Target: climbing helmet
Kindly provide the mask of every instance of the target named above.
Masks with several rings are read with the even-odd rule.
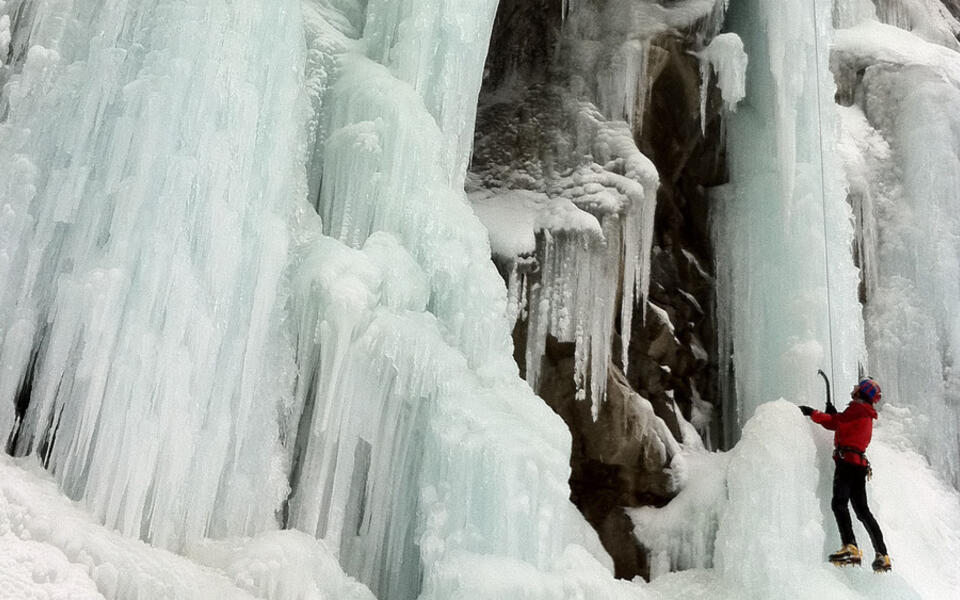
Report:
[[[865,377],[860,380],[855,389],[856,394],[871,403],[877,403],[881,398],[881,390],[879,384],[873,379],[869,377]]]

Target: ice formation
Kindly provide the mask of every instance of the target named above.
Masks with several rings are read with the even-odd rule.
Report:
[[[841,84],[852,105],[845,109],[843,130],[851,193],[861,221],[859,242],[865,287],[867,342],[870,371],[884,374],[891,381],[885,393],[889,402],[910,410],[903,420],[916,447],[956,485],[960,482],[960,433],[960,400],[955,391],[957,382],[954,363],[960,342],[958,290],[960,268],[955,201],[960,165],[960,143],[955,112],[940,108],[960,103],[960,53],[918,38],[914,33],[870,20],[838,33],[834,62]]]
[[[510,316],[527,320],[526,379],[537,390],[548,335],[576,345],[575,383],[583,398],[590,398],[595,414],[604,396],[615,321],[619,310],[627,348],[634,304],[644,302],[649,282],[650,254],[658,177],[655,167],[637,148],[627,123],[607,120],[593,105],[545,85],[526,92],[520,109],[505,102],[484,107],[480,120],[497,133],[479,140],[468,185],[475,210],[489,231],[495,256],[510,280]],[[528,110],[538,114],[534,132],[519,120]]]
[[[275,2],[10,1],[0,1],[0,429],[10,457],[0,459],[0,591],[21,597],[130,598],[636,598],[947,598],[960,588],[953,562],[960,551],[960,496],[935,473],[957,481],[957,279],[955,192],[960,127],[942,127],[960,101],[955,20],[934,2],[799,3],[752,0],[730,5],[731,35],[717,37],[727,2],[563,2],[568,74],[600,98],[598,107],[566,94],[543,119],[564,132],[545,143],[564,160],[530,162],[549,171],[473,172],[503,185],[485,188],[467,180],[484,54],[497,4],[494,0],[279,0]],[[666,464],[680,495],[665,507],[636,512],[637,533],[654,557],[654,582],[616,581],[596,535],[569,501],[570,433],[517,375],[509,329],[525,310],[529,319],[527,379],[535,384],[547,334],[577,344],[577,383],[596,406],[606,386],[618,306],[625,368],[634,303],[645,305],[658,174],[633,140],[645,111],[649,36],[678,27],[696,28],[729,108],[743,100],[730,121],[731,184],[715,193],[723,346],[733,360],[727,407],[730,452],[708,453],[685,421],[677,443],[650,450]],[[897,572],[882,580],[860,572],[835,573],[819,563],[836,539],[829,513],[830,436],[803,421],[793,404],[821,397],[816,367],[828,368],[840,390],[862,359],[883,382],[888,402],[871,451],[878,469],[871,500],[894,550]],[[634,393],[644,424],[666,432],[670,428]],[[850,106],[835,111],[830,65]],[[513,268],[509,294],[489,256]],[[864,276],[866,315],[860,318],[857,265]],[[857,264],[849,251],[857,229]]]
[[[276,526],[274,512],[286,493],[284,466],[290,456],[280,437],[296,423],[288,402],[293,360],[282,348],[282,283],[290,242],[291,198],[302,193],[298,124],[290,115],[301,114],[300,78],[294,68],[301,53],[299,13],[281,5],[192,7],[131,1],[107,8],[97,4],[77,13],[71,1],[16,6],[12,68],[4,87],[0,177],[4,185],[0,237],[0,372],[0,430],[8,448],[18,454],[40,454],[71,497],[81,498],[109,526],[173,549],[206,535],[248,534]],[[134,26],[128,19],[146,19],[155,26]],[[280,40],[247,47],[248,39]]]
[[[519,379],[510,356],[504,289],[490,260],[487,236],[457,185],[481,72],[482,52],[495,2],[468,13],[459,3],[409,4],[371,3],[363,13],[353,3],[307,3],[302,18],[298,3],[218,5],[210,10],[133,3],[107,11],[93,8],[61,30],[72,4],[25,8],[12,39],[25,56],[5,86],[3,261],[3,420],[14,453],[40,455],[70,496],[81,499],[108,526],[174,549],[188,549],[202,538],[250,535],[289,524],[326,540],[345,567],[382,597],[414,597],[421,586],[442,585],[442,567],[456,552],[503,553],[544,569],[573,541],[602,556],[595,537],[566,498],[568,433]],[[436,36],[420,39],[413,24],[438,16]],[[157,26],[130,28],[122,9]],[[323,224],[305,201],[314,190]],[[526,490],[529,500],[519,505],[510,489]],[[272,40],[239,51],[251,39]],[[304,24],[309,48],[299,44]]]
[[[738,104],[746,94],[746,72],[748,57],[743,48],[743,42],[735,33],[727,32],[716,36],[698,55],[701,62],[701,130],[705,132],[706,122],[707,100],[711,78],[715,73],[726,111],[734,112]]]
[[[728,118],[731,188],[718,197],[715,204],[721,360],[732,354],[736,402],[728,401],[724,411],[734,431],[747,420],[759,403],[780,395],[794,401],[810,402],[824,393],[815,372],[822,367],[841,390],[856,378],[858,361],[862,360],[862,320],[856,294],[858,275],[848,249],[853,230],[839,169],[824,153],[835,146],[837,117],[828,98],[833,87],[827,53],[831,31],[831,2],[779,3],[756,1],[732,6],[728,22],[741,36],[750,59],[747,74],[748,110],[739,110]]]
[[[596,91],[600,110],[611,119],[624,120],[637,130],[641,127],[648,93],[647,69],[649,64],[650,40],[657,35],[672,30],[697,26],[707,41],[718,33],[723,22],[729,0],[682,0],[665,4],[661,2],[594,2],[583,0],[573,0],[565,4],[566,21],[564,26],[567,31],[565,45],[572,50],[569,54],[572,67],[585,86]]]
[[[881,22],[910,31],[927,41],[948,47],[954,50],[960,51],[960,23],[940,0],[874,0],[876,7],[876,15]]]

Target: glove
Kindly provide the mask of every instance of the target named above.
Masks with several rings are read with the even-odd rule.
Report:
[[[826,414],[833,415],[837,414],[838,412],[834,404],[831,402],[826,405],[826,409],[825,410]]]
[[[807,406],[799,406],[800,411],[802,412],[804,416],[810,416],[814,411],[815,410],[811,407]]]

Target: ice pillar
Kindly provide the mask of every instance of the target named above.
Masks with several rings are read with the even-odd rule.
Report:
[[[850,212],[834,156],[837,122],[832,101],[834,88],[827,53],[832,33],[830,0],[801,3],[767,0],[752,0],[734,4],[729,14],[730,27],[742,37],[750,60],[747,75],[747,99],[729,121],[729,161],[732,188],[717,203],[713,229],[717,237],[722,349],[733,377],[739,406],[730,425],[735,431],[752,414],[758,404],[781,397],[803,404],[821,404],[824,389],[816,374],[818,367],[831,374],[837,389],[845,391],[856,375],[862,347],[862,325],[856,293],[857,277],[850,251],[852,236]]]

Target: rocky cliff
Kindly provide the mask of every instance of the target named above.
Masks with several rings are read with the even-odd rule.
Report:
[[[510,286],[517,322],[514,335],[517,363],[537,392],[566,422],[573,433],[571,498],[594,526],[614,560],[619,578],[650,574],[645,551],[636,542],[623,507],[665,504],[678,490],[679,480],[671,467],[683,444],[719,446],[713,279],[706,189],[725,182],[723,104],[717,88],[704,80],[703,61],[697,56],[718,32],[723,10],[711,2],[682,2],[666,7],[651,3],[633,12],[598,2],[562,3],[558,0],[506,0],[500,3],[486,68],[468,191],[490,231],[495,260]],[[610,129],[627,133],[630,148],[608,142]],[[630,166],[635,152],[651,163],[654,175]],[[639,236],[641,266],[631,264],[638,257],[624,240]],[[644,216],[631,220],[631,210],[650,213]],[[631,181],[643,189],[631,197]],[[624,289],[638,283],[636,295]],[[504,224],[503,213],[515,215]]]

